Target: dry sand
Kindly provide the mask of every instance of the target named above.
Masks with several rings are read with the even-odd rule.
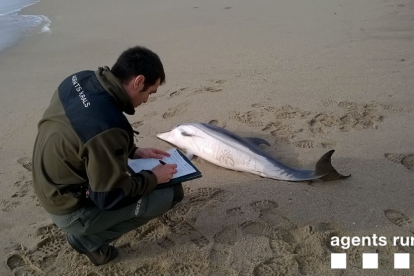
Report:
[[[0,179],[2,187],[0,198],[0,238],[1,275],[175,275],[414,275],[412,270],[393,270],[394,252],[414,253],[413,247],[378,246],[364,247],[353,246],[347,250],[330,246],[330,236],[411,236],[414,232],[414,138],[414,99],[414,2],[410,0],[263,0],[259,1],[235,0],[117,1],[43,0],[38,4],[23,10],[27,14],[44,14],[51,19],[51,32],[29,37],[0,55],[1,98],[0,103]],[[115,242],[121,256],[109,266],[94,267],[82,256],[75,254],[64,241],[62,232],[53,227],[46,213],[38,204],[31,186],[31,156],[37,123],[61,80],[72,73],[105,65],[111,66],[123,50],[133,45],[144,45],[158,53],[166,68],[167,82],[152,99],[128,119],[140,133],[138,145],[170,149],[169,145],[154,138],[157,133],[168,130],[177,123],[198,121],[213,123],[242,135],[264,137],[272,145],[262,149],[293,166],[312,168],[319,157],[329,149],[336,149],[332,163],[342,174],[352,174],[351,178],[335,182],[293,183],[264,179],[254,175],[226,170],[198,159],[194,161],[204,177],[186,184],[186,200],[164,217],[126,235]],[[330,252],[346,252],[348,257],[348,270],[330,270]],[[379,270],[362,270],[361,253],[379,252]]]

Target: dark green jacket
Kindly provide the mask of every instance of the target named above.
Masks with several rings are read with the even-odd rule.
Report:
[[[53,96],[50,104],[38,125],[38,133],[34,147],[33,158],[33,183],[35,192],[46,211],[52,214],[59,215],[67,214],[79,208],[84,202],[85,191],[80,190],[81,186],[87,187],[90,199],[100,208],[104,210],[115,210],[136,202],[139,198],[153,190],[157,184],[157,179],[151,171],[144,171],[130,176],[127,172],[127,157],[132,155],[136,148],[133,141],[133,130],[123,112],[132,115],[135,111],[125,90],[106,66],[95,72],[91,71],[85,71],[79,72],[69,77],[62,82]]]

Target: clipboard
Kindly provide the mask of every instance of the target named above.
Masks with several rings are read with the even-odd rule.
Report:
[[[183,159],[181,160],[185,162],[184,166],[191,166],[194,172],[190,173],[177,177],[173,178],[168,182],[157,185],[156,189],[164,188],[170,186],[202,177],[202,174],[192,162],[180,151],[174,148],[173,148],[168,151],[170,154],[177,154]],[[144,170],[152,169],[154,167],[159,164],[159,159],[149,158],[151,159],[128,159],[127,171],[131,174],[139,173],[139,171]],[[140,166],[134,166],[134,168],[138,168],[142,167],[142,169],[133,169],[132,167],[134,162],[140,162]],[[153,161],[148,161],[148,165],[146,160],[151,160]],[[152,166],[150,168],[144,166]],[[139,161],[133,161],[135,160],[141,160]],[[177,169],[181,169],[178,166]]]

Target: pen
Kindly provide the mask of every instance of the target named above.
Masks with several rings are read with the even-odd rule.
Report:
[[[160,160],[159,159],[160,164],[165,165],[166,163],[164,161]]]

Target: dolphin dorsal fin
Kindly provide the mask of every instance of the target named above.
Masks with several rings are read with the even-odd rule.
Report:
[[[245,137],[245,139],[249,141],[251,143],[257,146],[258,146],[262,144],[269,146],[270,146],[269,141],[268,143],[265,139],[254,137]]]

